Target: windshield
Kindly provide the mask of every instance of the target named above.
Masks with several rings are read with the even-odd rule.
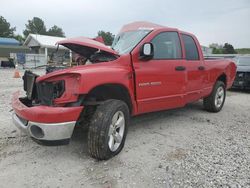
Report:
[[[120,54],[124,54],[129,53],[144,37],[151,31],[149,30],[137,30],[135,31],[130,31],[121,33],[116,36],[114,40],[112,45],[112,49],[113,49],[119,53]]]
[[[250,57],[240,57],[238,60],[237,64],[241,66],[250,66]]]

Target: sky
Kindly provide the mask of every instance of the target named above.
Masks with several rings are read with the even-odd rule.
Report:
[[[61,27],[65,33],[67,37],[74,37],[78,36],[95,37],[99,30],[109,31],[116,35],[124,24],[130,23],[136,21],[147,21],[170,27],[178,28],[178,29],[190,32],[196,35],[202,45],[207,46],[212,43],[216,43],[223,44],[227,42],[231,44],[236,48],[250,48],[250,0],[159,0],[97,0],[73,0],[69,1],[63,0],[10,0],[0,0],[0,15],[4,17],[11,25],[16,27],[16,33],[22,34],[26,23],[34,17],[39,17],[44,20],[47,29],[55,25]]]

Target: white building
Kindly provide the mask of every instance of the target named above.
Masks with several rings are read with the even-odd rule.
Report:
[[[28,46],[31,50],[31,53],[43,55],[45,55],[45,59],[47,63],[49,57],[52,53],[56,51],[57,47],[56,43],[59,41],[67,39],[63,37],[57,37],[44,35],[34,34],[29,34],[24,43],[24,46]],[[59,54],[63,55],[67,53],[69,54],[70,52],[67,48],[60,46],[58,50],[57,55]]]
[[[213,54],[212,53],[213,49],[205,46],[201,46],[202,51],[204,56],[208,56]]]

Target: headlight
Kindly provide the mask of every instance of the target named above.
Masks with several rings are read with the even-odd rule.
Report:
[[[59,98],[61,97],[65,90],[65,82],[62,80],[58,81],[50,82],[41,82],[36,84],[37,88],[38,100],[39,100],[41,104],[46,105],[52,105],[54,99]]]
[[[67,103],[76,102],[78,98],[79,93],[79,89],[80,75],[78,74],[63,74],[65,75],[60,75],[44,80],[42,80],[36,83],[37,88],[38,100],[42,105],[47,105],[51,106],[52,105],[61,106]]]
[[[53,85],[53,99],[60,98],[64,92],[65,90],[65,84],[64,80],[62,80],[60,81],[54,82]]]

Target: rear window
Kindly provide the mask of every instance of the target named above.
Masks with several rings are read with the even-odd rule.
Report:
[[[186,58],[188,60],[199,60],[199,55],[198,50],[196,44],[194,40],[191,36],[183,34],[181,35],[182,37],[182,39],[184,43],[185,48]]]

